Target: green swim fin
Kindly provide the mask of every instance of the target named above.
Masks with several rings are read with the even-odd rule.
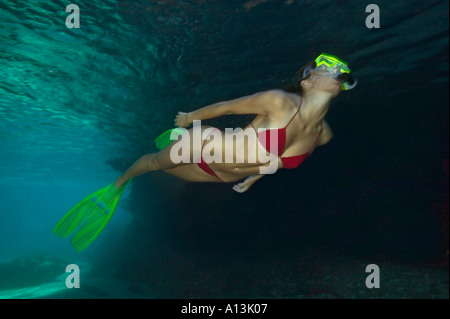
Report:
[[[155,140],[156,147],[160,150],[164,148],[168,145],[174,140],[175,140],[187,130],[185,128],[177,127],[178,128],[174,128],[167,130],[158,136]],[[172,140],[171,138],[172,135]]]
[[[80,226],[71,241],[72,246],[79,252],[83,250],[99,235],[111,218],[117,206],[123,191],[131,180],[130,180],[118,189],[116,189],[113,183],[91,194],[77,204],[67,213],[64,216],[53,229],[53,233],[59,237],[66,238],[71,234]]]

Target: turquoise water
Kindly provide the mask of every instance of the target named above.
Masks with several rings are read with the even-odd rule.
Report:
[[[448,298],[448,271],[434,273],[448,258],[448,160],[448,1],[377,1],[381,11],[381,29],[367,29],[365,4],[359,1],[76,1],[80,9],[80,29],[67,29],[64,1],[0,1],[0,261],[4,273],[16,274],[18,280],[0,281],[0,297],[140,297],[144,298],[201,297],[230,297],[307,298],[319,293],[313,289],[326,275],[311,275],[318,265],[386,263],[401,277],[403,271],[422,276],[425,272],[447,287],[447,292],[427,293],[429,286],[420,287],[424,292],[411,291],[411,296]],[[360,83],[356,89],[339,95],[327,118],[336,136],[331,144],[316,151],[312,159],[294,171],[283,171],[257,184],[248,194],[235,194],[230,185],[185,183],[160,173],[138,178],[124,196],[110,224],[90,248],[80,255],[73,251],[68,241],[57,238],[50,233],[59,218],[83,197],[111,182],[141,155],[155,150],[153,139],[172,125],[177,111],[190,111],[208,104],[287,85],[295,81],[296,70],[322,52],[331,52],[348,61]],[[57,266],[77,262],[92,274],[88,289],[70,293],[59,285],[64,270]],[[355,280],[350,269],[327,286],[327,294],[344,298],[401,297],[401,293],[371,295],[352,284],[344,291],[330,288]],[[232,116],[207,122],[212,125],[243,126],[248,117]],[[36,269],[40,281],[24,280],[17,267]],[[392,267],[392,263],[406,263],[415,270]],[[300,267],[302,258],[313,261]]]

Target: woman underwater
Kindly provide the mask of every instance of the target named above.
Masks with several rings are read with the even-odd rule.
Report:
[[[277,169],[285,168],[290,169],[298,167],[315,148],[329,142],[332,137],[332,131],[324,119],[328,111],[332,99],[338,95],[340,91],[353,88],[358,83],[349,74],[350,70],[345,62],[335,56],[323,53],[314,61],[309,63],[300,70],[296,94],[280,90],[272,90],[225,102],[213,104],[188,113],[180,112],[176,115],[175,126],[187,127],[196,120],[200,121],[231,114],[256,114],[254,120],[243,129],[247,133],[249,128],[254,133],[246,139],[237,137],[232,139],[233,143],[225,143],[226,135],[231,133],[220,132],[210,139],[216,128],[206,125],[201,126],[201,134],[193,134],[194,127],[189,130],[190,162],[174,163],[171,158],[171,150],[178,141],[174,141],[159,152],[143,156],[115,181],[115,187],[119,188],[132,178],[150,171],[161,170],[187,181],[202,182],[234,182],[247,178],[242,182],[234,185],[233,189],[240,193],[247,191],[254,183],[262,177],[261,168],[268,165],[260,156],[256,156],[256,161],[249,161],[249,154],[270,153],[278,157]],[[221,154],[231,153],[235,150],[245,150],[238,160],[234,154],[234,161],[230,163],[224,160],[208,163],[203,160],[204,153],[203,149],[206,145],[215,152],[218,148]],[[252,137],[259,141],[256,152],[249,141]],[[275,147],[269,135],[275,134]],[[202,140],[195,143],[194,138],[203,136]],[[195,153],[200,154],[200,158],[195,158]]]
[[[323,53],[319,57],[302,68],[299,72],[299,81],[293,93],[280,90],[272,90],[225,102],[218,103],[187,113],[179,112],[175,119],[175,126],[186,127],[194,123],[194,127],[183,132],[180,140],[168,141],[163,149],[158,152],[142,156],[121,176],[113,183],[91,194],[74,206],[59,222],[52,231],[58,236],[65,238],[78,229],[71,241],[72,246],[79,252],[85,249],[102,231],[112,216],[124,190],[133,177],[152,171],[162,170],[187,181],[204,182],[234,182],[246,179],[232,187],[238,193],[246,192],[254,183],[265,175],[282,168],[292,169],[298,167],[315,148],[329,142],[333,133],[324,118],[328,111],[331,101],[343,90],[349,90],[356,86],[357,80],[352,78],[347,63],[333,55]],[[247,134],[223,132],[216,128],[205,125],[196,126],[196,122],[229,114],[255,114],[253,121],[242,130]],[[172,161],[179,154],[179,150],[187,150],[187,161]],[[210,161],[211,149],[216,160]],[[271,165],[276,169],[270,170]]]

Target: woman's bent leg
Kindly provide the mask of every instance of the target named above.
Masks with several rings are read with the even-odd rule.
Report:
[[[130,179],[136,176],[141,175],[155,169],[157,166],[155,162],[155,153],[149,154],[143,156],[136,161],[123,175],[119,176],[115,183],[115,187],[118,188]]]
[[[117,188],[121,186],[130,179],[136,176],[144,174],[148,172],[153,171],[164,169],[168,169],[173,168],[179,165],[183,165],[184,163],[177,164],[173,163],[170,157],[170,148],[177,142],[175,141],[160,151],[155,153],[147,154],[138,159],[125,173],[116,180],[115,185]]]
[[[181,163],[174,163],[170,156],[172,146],[176,144],[179,141],[173,141],[165,148],[158,152],[145,155],[140,158],[121,176],[116,180],[115,185],[117,188],[121,186],[131,178],[144,174],[151,171],[162,170],[170,174],[189,181],[215,181],[210,176],[199,168],[196,164],[179,162]],[[191,139],[190,156],[190,160],[193,161],[193,146],[192,140],[193,136],[192,129],[189,130]],[[202,131],[209,127],[207,126],[202,126]],[[202,146],[202,143],[198,144]]]

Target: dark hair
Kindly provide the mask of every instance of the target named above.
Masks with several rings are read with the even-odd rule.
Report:
[[[292,93],[297,93],[301,95],[303,95],[303,89],[300,84],[301,80],[302,82],[303,73],[305,69],[306,68],[313,65],[315,62],[316,61],[311,61],[302,67],[297,73],[298,82],[294,84],[288,85],[287,87],[283,88],[284,91]],[[308,78],[309,74],[308,76],[305,78]]]

